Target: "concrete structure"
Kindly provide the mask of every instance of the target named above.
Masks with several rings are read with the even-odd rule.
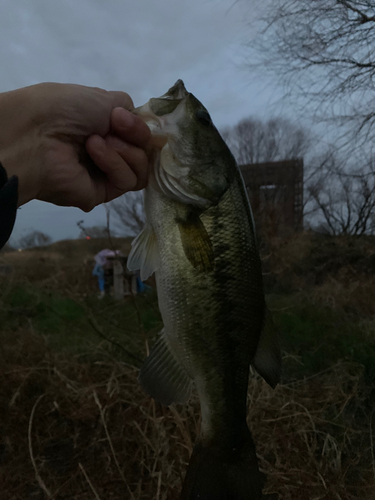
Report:
[[[135,296],[137,293],[137,276],[135,272],[132,272],[127,269],[127,257],[123,255],[118,255],[120,256],[109,257],[106,259],[112,263],[111,272],[109,276],[110,280],[110,287],[113,286],[113,296],[115,300],[122,300],[126,296],[134,294]]]
[[[256,222],[262,225],[267,224],[270,229],[273,228],[278,233],[288,230],[298,231],[303,229],[303,159],[296,159],[283,161],[244,165],[240,166]]]

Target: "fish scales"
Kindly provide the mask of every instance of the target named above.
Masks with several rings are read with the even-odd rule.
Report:
[[[250,363],[274,386],[280,371],[280,356],[276,338],[265,326],[267,318],[262,281],[261,267],[250,206],[238,167],[212,123],[207,123],[207,111],[192,95],[187,93],[181,81],[177,83],[163,98],[161,115],[158,99],[137,110],[157,136],[165,133],[165,142],[158,137],[150,183],[145,192],[146,229],[135,241],[129,260],[130,269],[140,268],[155,273],[159,304],[164,324],[162,335],[140,373],[141,384],[157,400],[165,404],[187,401],[191,382],[195,383],[201,406],[202,420],[200,437],[193,452],[181,499],[244,500],[261,498],[262,480],[258,469],[254,445],[246,421],[247,393]]]
[[[243,188],[238,178],[234,180],[219,204],[200,216],[213,244],[215,259],[214,270],[204,275],[192,266],[185,256],[180,240],[178,227],[175,221],[179,208],[174,200],[170,200],[161,194],[154,192],[151,196],[164,198],[159,201],[161,211],[155,199],[145,201],[153,207],[148,218],[155,230],[159,244],[161,259],[160,267],[156,275],[157,285],[163,317],[169,319],[164,328],[178,339],[178,351],[191,376],[206,380],[206,387],[200,395],[211,408],[211,413],[218,415],[227,407],[222,418],[224,425],[244,418],[249,365],[255,352],[258,339],[257,333],[261,328],[263,300],[260,264],[249,226],[242,222],[247,215],[246,206],[238,195]],[[211,372],[210,377],[205,376],[207,372]],[[214,415],[206,415],[209,420]],[[205,428],[211,425],[205,422]],[[158,224],[161,219],[165,224]]]

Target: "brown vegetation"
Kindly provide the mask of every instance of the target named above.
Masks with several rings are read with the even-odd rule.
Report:
[[[116,319],[116,311],[131,304],[100,303],[92,298],[96,292],[96,283],[91,277],[91,262],[85,260],[97,251],[81,240],[79,249],[72,244],[69,258],[64,255],[69,246],[68,242],[54,245],[43,251],[3,254],[2,259],[15,267],[12,277],[1,277],[0,308],[8,307],[13,319],[2,323],[0,352],[0,479],[2,500],[35,499],[92,499],[177,500],[189,458],[199,427],[199,404],[194,396],[187,406],[164,408],[143,393],[137,382],[137,368],[109,348],[111,341],[98,337],[79,352],[53,346],[48,335],[39,332],[37,319],[38,307],[26,309],[16,322],[17,309],[7,301],[12,287],[28,281],[40,295],[57,293],[73,298],[105,329],[105,325]],[[262,470],[267,476],[266,493],[277,493],[282,500],[371,500],[375,489],[374,430],[374,411],[369,380],[364,378],[364,365],[352,360],[336,361],[323,370],[307,373],[302,357],[292,352],[284,352],[285,372],[283,382],[273,391],[257,375],[252,375],[249,387],[249,424],[254,436]],[[283,242],[279,240],[264,245],[264,265],[271,292],[292,294],[293,302],[308,299],[314,308],[321,305],[348,318],[356,316],[360,322],[373,320],[374,256],[372,240],[343,239],[306,235]],[[144,357],[148,348],[147,325],[143,322],[135,334],[140,340],[140,357]],[[68,334],[69,324],[61,317],[59,331]],[[123,331],[123,343],[127,342],[128,326],[120,322],[119,329]],[[298,377],[287,372],[292,365],[300,371]],[[156,307],[150,298],[150,308]],[[289,301],[286,306],[293,312]]]
[[[199,408],[195,397],[187,407],[164,408],[145,395],[137,384],[137,370],[111,359],[93,363],[51,352],[43,339],[29,332],[19,332],[11,341],[2,335],[6,344],[1,353],[2,378],[1,391],[1,482],[4,500],[13,498],[138,499],[177,499],[188,460],[199,425]],[[320,499],[371,499],[374,486],[374,465],[371,461],[371,428],[360,428],[351,422],[350,413],[353,407],[361,405],[361,367],[351,364],[339,364],[311,379],[280,386],[273,392],[260,378],[252,378],[249,390],[249,423],[254,433],[261,465],[268,478],[266,492],[278,492],[283,499],[313,498]]]

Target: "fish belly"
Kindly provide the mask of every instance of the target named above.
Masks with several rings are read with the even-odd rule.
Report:
[[[264,302],[260,264],[249,208],[238,183],[233,183],[219,204],[202,213],[200,217],[212,242],[214,257],[213,271],[204,272],[194,268],[185,255],[176,218],[181,208],[178,203],[157,192],[149,193],[152,210],[148,210],[148,217],[156,234],[160,257],[160,264],[156,277],[160,309],[169,343],[186,370],[195,383],[202,407],[202,434],[210,438],[215,434],[221,434],[223,427],[234,429],[244,424],[246,416],[246,399],[249,365],[255,353],[263,322]]]

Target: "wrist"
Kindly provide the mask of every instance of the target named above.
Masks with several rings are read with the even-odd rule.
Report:
[[[32,121],[30,114],[30,102],[27,97],[27,88],[0,94],[0,161],[7,173],[8,179],[14,176],[18,177],[18,206],[24,204],[37,196],[38,190],[38,169],[33,164],[36,157],[36,152],[40,147],[40,137],[38,137],[37,126]]]

